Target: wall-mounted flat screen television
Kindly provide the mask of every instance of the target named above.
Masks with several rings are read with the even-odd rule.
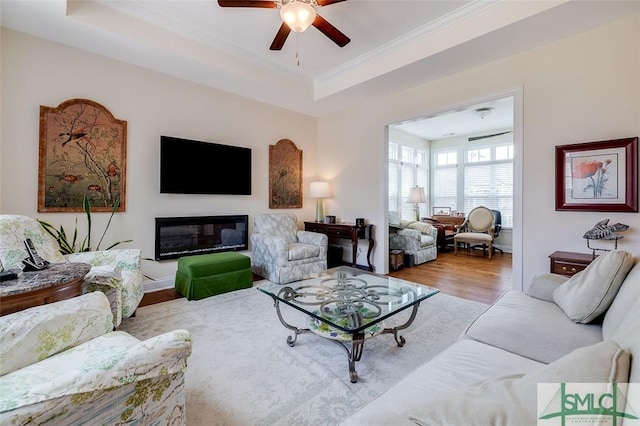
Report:
[[[251,195],[252,157],[250,148],[239,147],[166,136],[161,136],[160,145],[160,193],[189,194],[218,194]]]

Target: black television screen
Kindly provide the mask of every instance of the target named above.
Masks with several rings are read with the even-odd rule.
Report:
[[[166,136],[161,136],[160,147],[160,193],[193,194],[218,194],[251,195],[251,149]]]

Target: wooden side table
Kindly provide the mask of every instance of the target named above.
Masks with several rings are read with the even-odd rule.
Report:
[[[402,250],[390,250],[390,259],[389,264],[391,269],[393,270],[397,270],[404,266],[404,251]]]
[[[89,272],[91,265],[85,263],[71,262],[51,264],[45,269],[37,271],[22,272],[17,279],[0,283],[0,316],[9,314],[29,308],[76,297],[82,294],[82,286],[85,275]]]
[[[585,269],[595,258],[593,255],[589,254],[561,251],[556,251],[549,255],[550,261],[550,272],[571,277],[575,274]]]
[[[352,262],[350,266],[355,267],[361,267],[356,264],[358,243],[359,239],[367,239],[369,243],[367,254],[367,260],[368,266],[364,268],[370,271],[374,270],[370,257],[372,251],[375,243],[373,236],[373,225],[371,224],[360,226],[344,223],[334,224],[318,222],[304,222],[306,231],[321,233],[326,235],[330,238],[347,239],[351,240],[352,244]]]

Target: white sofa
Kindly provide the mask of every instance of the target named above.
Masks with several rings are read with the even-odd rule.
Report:
[[[516,291],[509,292],[477,318],[466,330],[458,341],[404,378],[343,422],[344,425],[394,425],[409,424],[432,425],[544,425],[547,419],[538,420],[548,408],[557,423],[560,415],[552,407],[559,397],[560,383],[569,383],[565,389],[574,390],[573,383],[592,383],[577,394],[605,392],[609,382],[630,383],[628,388],[620,384],[620,391],[630,405],[619,409],[640,416],[640,396],[640,268],[629,253],[613,251],[599,257],[586,269],[570,278],[552,274],[543,274],[534,279],[526,294]],[[618,417],[617,424],[632,425],[640,421]],[[567,422],[574,421],[576,413],[564,413]],[[625,399],[618,397],[618,404]]]
[[[418,265],[437,258],[437,242],[438,230],[430,224],[418,221],[402,221],[399,225],[400,228],[395,233],[391,233],[389,237],[389,246],[391,250],[403,250],[405,254],[413,255],[414,265]]]
[[[31,308],[0,318],[0,425],[104,425],[131,424],[186,425],[184,375],[191,350],[191,339],[188,330],[176,330],[142,341],[122,331],[113,331],[112,314],[107,296],[100,292],[92,292],[75,298]]]

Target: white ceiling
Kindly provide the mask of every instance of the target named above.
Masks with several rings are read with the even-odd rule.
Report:
[[[484,135],[513,130],[514,110],[514,101],[512,96],[468,106],[454,111],[445,111],[434,116],[416,119],[394,125],[393,127],[400,130],[427,140],[440,140],[454,137]],[[490,109],[484,115],[475,112],[480,109]]]
[[[292,32],[281,51],[270,51],[269,47],[281,22],[278,9],[219,7],[216,0],[94,0],[0,0],[2,26],[285,108],[315,116],[329,113],[455,72],[574,34],[640,11],[640,2],[605,0],[352,0],[317,8],[318,13],[353,40],[342,49],[312,26],[298,37]],[[296,48],[300,56],[300,65],[296,60]]]

